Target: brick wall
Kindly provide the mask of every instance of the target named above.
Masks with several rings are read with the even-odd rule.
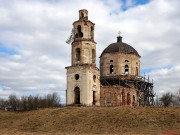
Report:
[[[100,91],[100,105],[103,106],[120,106],[124,105],[135,106],[137,105],[137,96],[136,89],[121,87],[123,86],[101,86]]]

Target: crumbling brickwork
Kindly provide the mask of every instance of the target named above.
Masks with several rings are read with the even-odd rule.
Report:
[[[100,97],[100,102],[101,106],[123,106],[121,105],[136,106],[137,104],[137,94],[136,89],[128,88],[117,86],[101,86]]]

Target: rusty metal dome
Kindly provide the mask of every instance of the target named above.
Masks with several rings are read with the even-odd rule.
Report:
[[[122,37],[118,36],[120,37],[117,37],[117,42],[115,43],[110,44],[109,46],[105,48],[100,57],[104,54],[107,53],[112,53],[116,52],[129,54],[133,54],[139,57],[140,57],[140,56],[136,50],[131,46],[127,44],[122,42]]]

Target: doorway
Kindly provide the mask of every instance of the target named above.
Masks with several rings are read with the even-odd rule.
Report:
[[[93,105],[97,104],[96,103],[96,91],[93,91]]]
[[[80,88],[79,87],[75,87],[74,91],[75,95],[74,102],[76,104],[80,104]]]

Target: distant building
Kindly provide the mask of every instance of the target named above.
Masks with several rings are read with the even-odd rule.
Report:
[[[73,29],[71,37],[72,42],[71,44],[72,48],[71,55],[72,57],[71,66],[66,67],[67,71],[67,80],[66,103],[68,105],[73,105],[77,104],[89,106],[95,105],[96,106],[117,106],[126,105],[130,106],[149,105],[153,105],[154,103],[153,83],[150,83],[148,79],[140,76],[140,56],[136,50],[131,46],[127,44],[122,42],[122,37],[119,35],[117,38],[117,42],[111,44],[105,48],[100,57],[100,71],[96,66],[96,43],[94,40],[94,23],[88,20],[88,11],[84,9],[79,11],[79,19],[73,23]]]

